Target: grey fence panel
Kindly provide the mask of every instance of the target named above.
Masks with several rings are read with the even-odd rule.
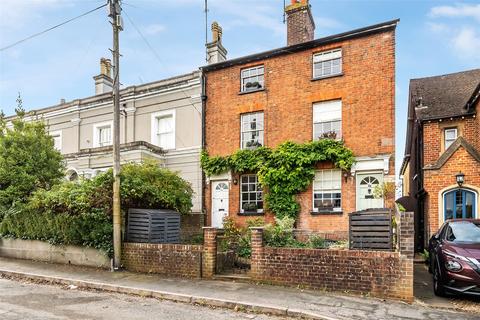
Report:
[[[156,243],[180,243],[180,214],[172,210],[162,209],[129,209],[127,218],[126,239],[127,242]]]
[[[390,209],[370,209],[351,213],[349,217],[349,243],[350,249],[377,250],[389,251],[393,250],[392,223],[392,217]]]

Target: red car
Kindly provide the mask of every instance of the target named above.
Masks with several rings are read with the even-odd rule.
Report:
[[[429,242],[430,263],[429,268],[433,275],[433,285],[435,295],[444,296],[446,292],[457,293],[480,296],[480,219],[457,219],[455,220],[447,220],[435,235],[433,235]]]

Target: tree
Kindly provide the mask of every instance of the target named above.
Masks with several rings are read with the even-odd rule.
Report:
[[[52,137],[48,133],[46,125],[43,121],[25,121],[24,117],[25,113],[22,106],[21,96],[17,99],[18,105],[16,109],[17,116],[7,125],[2,112],[0,115],[0,206],[8,208],[17,202],[25,202],[32,192],[39,188],[49,189],[54,184],[60,181],[64,174],[63,156],[54,147],[54,142]]]

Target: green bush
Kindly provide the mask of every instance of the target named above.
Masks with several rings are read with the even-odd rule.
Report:
[[[53,186],[48,190],[38,188],[26,202],[16,204],[8,209],[0,209],[0,232],[0,236],[34,240],[41,240],[56,244],[88,246],[103,250],[109,254],[112,254],[112,193],[113,175],[111,170],[90,179],[84,179],[74,182],[64,181]],[[141,208],[165,208],[175,210],[184,214],[190,212],[192,205],[192,190],[190,184],[171,171],[159,167],[157,163],[151,162],[140,164],[127,164],[122,167],[121,178],[121,198],[123,210],[134,207]]]
[[[192,196],[193,192],[190,184],[173,172],[159,167],[156,162],[146,162],[141,164],[131,163],[122,166],[121,177],[121,201],[123,209],[134,208],[163,208],[175,210],[185,214],[190,212],[192,205]],[[113,175],[111,169],[91,179],[86,179],[75,182],[65,182],[54,186],[49,190],[39,189],[34,193],[29,202],[29,208],[42,212],[67,213],[76,215],[88,212],[93,209],[102,211],[108,214],[112,213],[112,195]]]
[[[46,212],[38,213],[25,207],[17,207],[9,209],[4,215],[4,217],[0,225],[0,235],[3,237],[10,237],[22,239],[46,241],[53,244],[75,245],[92,247],[103,251],[111,256],[112,252],[112,236],[113,228],[111,218],[101,211],[94,211],[77,215],[71,215],[67,213],[58,214],[50,212]]]
[[[308,247],[316,249],[323,249],[328,247],[328,244],[326,240],[322,237],[314,234],[310,236],[307,243]]]

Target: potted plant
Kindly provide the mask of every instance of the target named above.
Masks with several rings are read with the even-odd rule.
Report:
[[[256,214],[258,207],[256,203],[255,203],[244,203],[242,209],[243,207],[244,212],[255,212]]]

